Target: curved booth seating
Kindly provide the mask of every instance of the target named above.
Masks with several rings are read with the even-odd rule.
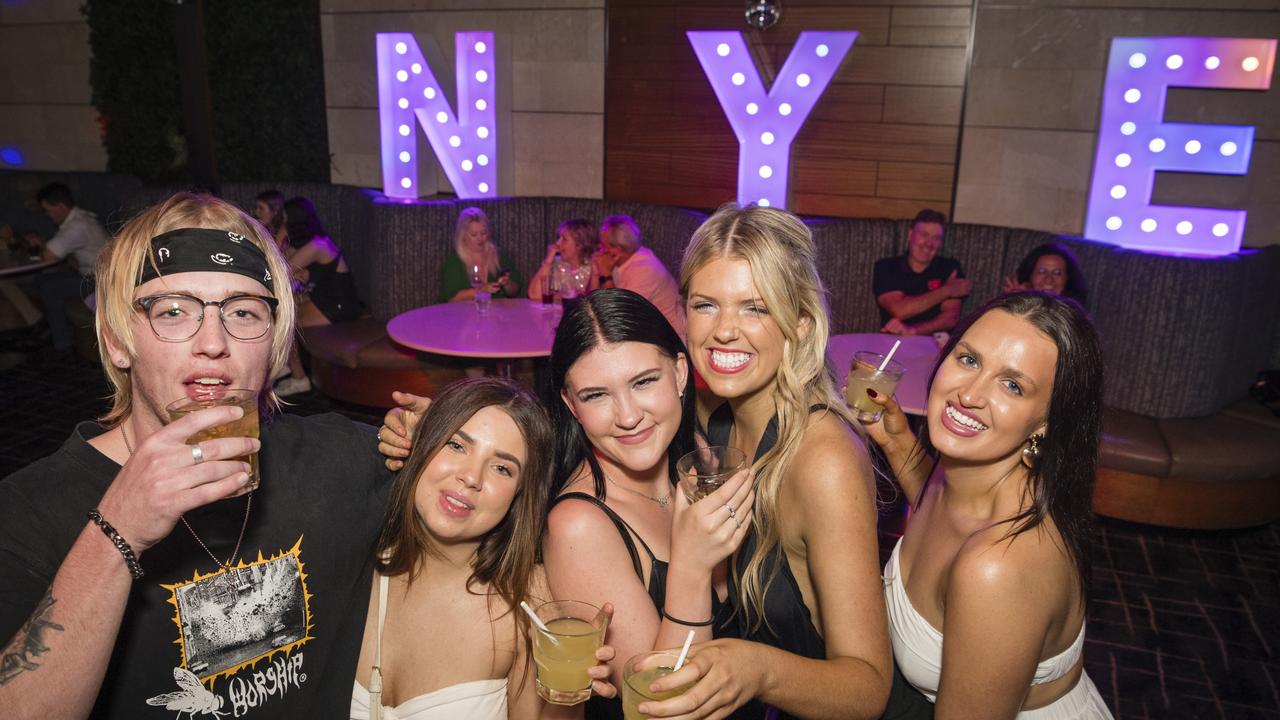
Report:
[[[974,288],[962,307],[966,313],[999,292],[1002,278],[1012,274],[1027,252],[1043,242],[1058,241],[1074,250],[1090,284],[1090,309],[1102,336],[1107,384],[1103,401],[1107,407],[1095,504],[1099,513],[1133,521],[1199,528],[1244,526],[1280,520],[1280,424],[1264,410],[1240,402],[1258,371],[1280,363],[1280,246],[1208,259],[1157,255],[1040,231],[959,223],[949,226],[942,253],[960,260]],[[403,312],[436,302],[439,267],[452,248],[452,234],[459,210],[476,204],[489,216],[494,237],[528,278],[533,274],[560,220],[579,216],[597,224],[605,215],[623,213],[636,217],[647,245],[675,274],[688,239],[708,213],[677,208],[594,199],[537,197],[393,202],[368,189],[322,184],[283,183],[276,186],[287,195],[311,196],[343,251],[373,318],[302,332],[313,361],[313,379],[322,392],[363,405],[387,406],[392,388],[430,395],[459,370],[396,346],[385,335],[384,322]],[[827,287],[833,333],[876,332],[879,319],[871,288],[871,266],[877,258],[904,253],[909,221],[874,219],[809,219]],[[234,183],[223,186],[224,196],[246,208],[267,184]],[[146,188],[133,194],[125,208],[139,209],[178,188]]]
[[[1100,461],[1094,496],[1094,511],[1113,518],[1159,525],[1195,529],[1235,528],[1264,524],[1280,518],[1280,419],[1251,399],[1244,399],[1213,415],[1199,418],[1158,419],[1111,408],[1106,409]]]

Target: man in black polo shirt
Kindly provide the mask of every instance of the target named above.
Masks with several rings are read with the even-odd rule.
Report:
[[[899,335],[928,335],[953,328],[959,319],[961,299],[970,293],[970,284],[956,260],[938,255],[945,231],[946,216],[938,211],[926,209],[919,212],[913,221],[908,241],[908,250],[904,255],[884,258],[876,262],[873,273],[873,288],[880,311],[883,332]]]

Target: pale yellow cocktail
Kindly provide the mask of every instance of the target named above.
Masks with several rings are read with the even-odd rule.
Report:
[[[656,680],[672,673],[678,657],[675,653],[658,651],[643,653],[632,658],[624,667],[624,680],[622,689],[624,720],[644,720],[648,717],[639,712],[638,707],[642,702],[666,700],[681,695],[690,688],[691,684],[660,692],[655,692],[649,689],[649,685]]]
[[[539,695],[548,702],[561,705],[574,705],[589,699],[591,692],[591,681],[587,671],[598,662],[595,655],[602,643],[608,621],[597,607],[586,603],[571,601],[556,601],[543,604],[535,612],[547,627],[547,632],[533,627],[533,651],[536,668],[536,686]]]

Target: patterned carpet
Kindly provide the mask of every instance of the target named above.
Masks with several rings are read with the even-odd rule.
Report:
[[[1094,554],[1094,588],[1085,653],[1088,672],[1118,718],[1213,718],[1223,720],[1280,719],[1280,524],[1233,532],[1189,532],[1103,521]],[[100,370],[87,364],[0,352],[0,414],[0,477],[57,449],[76,422],[104,412],[109,391]],[[303,414],[336,411],[362,421],[378,423],[380,410],[337,404],[315,391],[295,398],[289,411]],[[887,558],[894,537],[884,534],[882,551]]]

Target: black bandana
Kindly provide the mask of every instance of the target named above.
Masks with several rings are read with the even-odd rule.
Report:
[[[183,228],[164,233],[151,240],[151,256],[143,264],[138,286],[157,277],[186,272],[227,272],[240,274],[259,282],[272,292],[272,278],[264,252],[246,237],[233,231],[198,228]]]

